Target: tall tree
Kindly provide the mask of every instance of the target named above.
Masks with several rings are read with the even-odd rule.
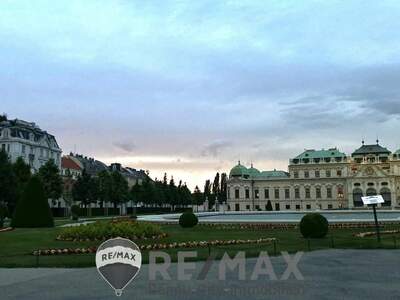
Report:
[[[222,203],[227,201],[227,175],[226,173],[222,173],[221,176],[221,183],[219,199],[219,203]]]
[[[6,114],[2,114],[1,116],[0,114],[0,122],[5,121],[7,121],[7,115]]]
[[[25,162],[20,156],[13,165],[12,163],[12,169],[15,177],[15,181],[17,196],[17,200],[18,202],[21,198],[24,190],[31,177],[31,170],[29,165],[25,163]]]
[[[196,205],[200,205],[204,203],[204,199],[203,195],[198,186],[196,186],[192,195],[194,204]]]
[[[208,200],[209,205],[208,205],[209,207],[207,208],[210,208],[211,188],[211,183],[209,179],[207,179],[205,183],[204,190],[204,200]]]
[[[46,199],[56,200],[60,198],[62,194],[62,189],[63,185],[62,178],[59,172],[59,170],[53,159],[49,159],[39,170],[38,175],[43,183],[45,192]]]
[[[17,203],[17,195],[18,197],[16,182],[16,178],[14,174],[12,165],[6,152],[0,149],[0,205],[7,206],[8,213],[9,212],[11,216],[13,212]]]
[[[112,185],[111,186],[112,188],[111,199],[110,199],[114,206],[114,208],[117,208],[118,204],[124,203],[128,201],[129,199],[129,188],[127,180],[126,180],[119,172],[115,171],[111,173],[111,181]]]

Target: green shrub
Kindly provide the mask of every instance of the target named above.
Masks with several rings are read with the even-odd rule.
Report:
[[[71,208],[71,215],[73,220],[78,220],[80,213],[80,208],[79,206],[75,204],[76,205],[72,205]]]
[[[133,240],[137,240],[147,238],[152,238],[161,236],[163,233],[160,227],[150,223],[138,222],[128,220],[124,221],[110,221],[108,222],[100,221],[90,224],[63,228],[58,237],[59,240],[105,240],[117,237],[121,237]]]
[[[321,238],[325,237],[328,232],[328,228],[329,226],[328,222],[326,218],[320,214],[316,213],[311,213],[306,215],[305,215],[302,219],[300,223],[300,231],[304,238]]]
[[[36,175],[29,180],[29,181],[23,193],[21,198],[18,202],[16,208],[11,224],[12,227],[32,228],[39,227],[54,227],[54,222],[52,214],[49,206],[48,201],[45,196],[43,185],[40,179]]]
[[[180,216],[179,221],[180,226],[184,228],[190,228],[196,226],[198,223],[198,219],[196,215],[191,212],[185,212]]]

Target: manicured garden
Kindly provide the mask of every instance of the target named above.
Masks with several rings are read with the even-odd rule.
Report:
[[[299,228],[287,227],[270,228],[266,226],[217,225],[213,226],[200,224],[192,228],[183,228],[178,225],[161,225],[159,229],[163,236],[151,233],[144,240],[138,233],[136,243],[142,248],[144,263],[148,261],[148,254],[147,245],[150,249],[156,244],[171,255],[172,259],[176,261],[176,253],[181,250],[198,251],[198,259],[206,259],[210,253],[220,257],[226,251],[231,255],[235,255],[237,251],[246,251],[247,257],[253,257],[258,255],[260,251],[268,251],[271,255],[278,254],[282,251],[294,252],[334,248],[351,249],[400,248],[400,225],[386,225],[383,230],[393,230],[393,234],[383,234],[381,244],[377,243],[375,236],[358,237],[354,235],[363,232],[373,231],[373,228],[330,228],[326,237],[321,239],[305,239],[300,232]],[[69,231],[59,227],[53,228],[35,228],[29,229],[19,228],[12,231],[0,233],[0,267],[94,267],[94,253],[88,253],[84,251],[78,251],[79,254],[33,255],[33,251],[49,249],[95,249],[101,242],[101,238],[88,239],[74,238],[60,239],[60,233]]]

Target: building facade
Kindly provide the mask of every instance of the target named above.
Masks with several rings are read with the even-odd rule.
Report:
[[[41,129],[34,123],[27,122],[22,120],[14,119],[16,120],[5,120],[0,123],[0,147],[7,152],[12,162],[14,162],[21,156],[27,164],[29,164],[33,173],[37,172],[41,166],[45,164],[48,160],[52,159],[61,171],[61,150],[54,136]]]
[[[361,196],[381,194],[385,200],[381,207],[389,209],[400,208],[400,150],[393,153],[380,145],[378,140],[376,144],[368,145],[364,144],[349,156],[335,148],[324,150],[307,150],[289,161],[288,171],[260,171],[253,167],[247,168],[239,163],[230,172],[227,188],[227,200],[228,210],[238,211],[253,210],[308,210],[355,209],[364,207],[361,200]]]

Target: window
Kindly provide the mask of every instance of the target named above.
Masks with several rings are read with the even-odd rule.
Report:
[[[22,145],[22,153],[25,154],[26,153],[26,149],[25,145]]]
[[[300,205],[296,205],[296,210],[300,210]]]
[[[300,192],[299,188],[295,188],[295,198],[298,199],[300,198]]]
[[[331,177],[331,171],[330,170],[326,170],[326,177],[329,177],[327,178]]]
[[[265,199],[269,199],[269,189],[265,189],[264,192],[264,197]]]
[[[320,177],[320,172],[321,171],[317,170],[315,172],[315,177],[318,178]]]
[[[329,187],[327,189],[327,198],[332,198],[332,189],[333,188]]]
[[[235,189],[235,198],[238,199],[239,199],[239,189]]]
[[[6,147],[6,145],[4,144],[2,144],[2,150],[5,151]]]
[[[298,171],[294,171],[293,176],[294,174],[294,178],[299,178],[299,172]]]
[[[355,182],[354,186],[358,187],[362,185],[360,183],[356,183]]]
[[[332,209],[333,208],[332,204],[328,204],[328,209]]]
[[[7,151],[10,152],[10,144],[7,144]]]
[[[344,193],[342,185],[341,187],[340,185],[337,189],[337,194],[338,198],[344,198]]]
[[[290,210],[291,206],[288,204],[284,207],[288,210]]]
[[[257,189],[255,189],[254,193],[255,199],[259,199],[259,190]]]
[[[306,210],[307,208],[308,210],[311,209],[311,205],[309,204],[307,204],[306,206]]]
[[[250,205],[246,205],[246,210],[250,210]]]
[[[250,198],[250,195],[249,190],[250,189],[246,188],[245,193],[245,198],[248,199]]]
[[[337,170],[337,176],[340,177],[342,176],[342,170]]]
[[[382,182],[381,185],[383,186],[387,186],[388,184],[388,182]]]
[[[370,186],[374,186],[374,183],[370,182],[366,185]]]
[[[279,190],[277,187],[274,191],[274,193],[275,199],[279,199],[280,194],[279,196]]]
[[[305,190],[305,196],[307,199],[311,198],[310,188],[308,187],[306,187]]]
[[[305,178],[309,178],[309,171],[304,171],[304,176]]]
[[[280,210],[280,204],[279,203],[275,203],[275,210],[278,211]]]
[[[287,189],[285,189],[285,198],[288,199],[290,198],[290,191],[287,187]]]
[[[321,198],[321,189],[322,188],[318,187],[316,189],[316,198],[319,198],[317,199]]]
[[[256,210],[260,210],[260,206],[258,205],[255,206]]]

